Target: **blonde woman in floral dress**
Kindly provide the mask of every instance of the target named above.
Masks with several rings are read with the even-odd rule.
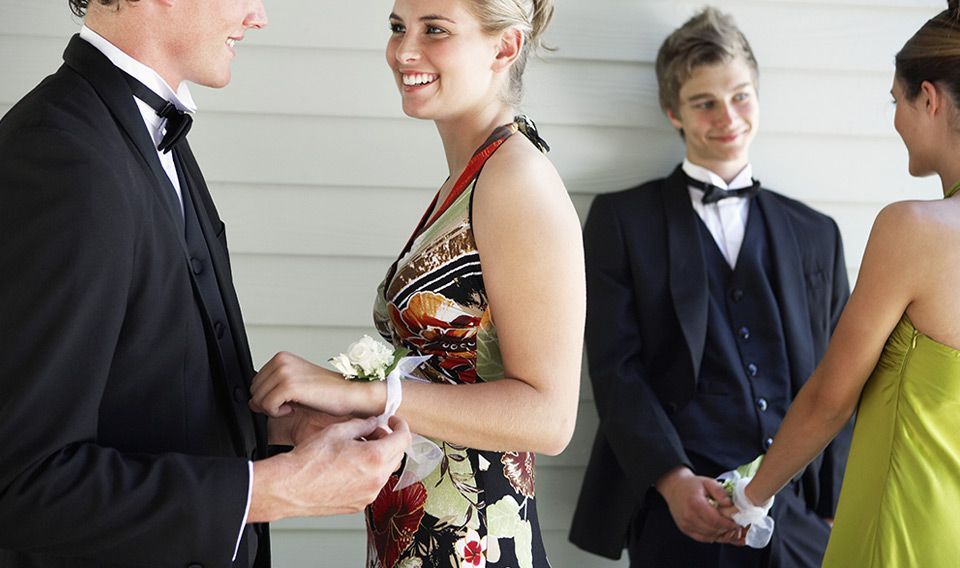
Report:
[[[557,454],[565,448],[573,432],[578,399],[585,292],[580,226],[569,197],[531,121],[517,115],[523,70],[553,13],[552,0],[397,0],[389,19],[391,34],[386,54],[408,116],[435,121],[443,143],[450,173],[378,291],[375,309],[376,327],[392,344],[432,358],[417,371],[428,383],[405,382],[398,415],[407,420],[412,430],[435,440],[444,452],[440,465],[422,481],[395,492],[396,474],[366,511],[369,568],[480,567],[540,568],[549,566],[540,534],[535,495],[534,452]],[[252,404],[274,416],[283,415],[299,404],[336,415],[371,416],[383,412],[386,399],[385,384],[346,382],[339,375],[290,354],[279,354],[265,366],[254,382]]]

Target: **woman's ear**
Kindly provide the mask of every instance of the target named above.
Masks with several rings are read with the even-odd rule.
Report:
[[[929,116],[933,116],[944,109],[945,97],[945,93],[933,83],[929,81],[923,81],[921,84],[920,95],[922,99],[924,109]]]
[[[509,68],[520,55],[524,46],[525,39],[523,34],[518,28],[510,28],[501,33],[499,41],[494,65],[494,69],[498,71]]]

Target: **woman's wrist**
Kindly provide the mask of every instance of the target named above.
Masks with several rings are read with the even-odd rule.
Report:
[[[369,382],[350,386],[360,386],[361,388],[352,389],[354,397],[353,406],[363,417],[376,416],[383,413],[387,402],[387,390],[385,381],[371,381]]]
[[[755,507],[761,507],[770,500],[769,498],[765,500],[759,499],[755,492],[757,491],[755,485],[752,481],[744,487],[743,492],[744,496],[749,504]]]

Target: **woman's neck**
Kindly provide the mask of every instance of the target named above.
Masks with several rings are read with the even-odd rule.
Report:
[[[461,115],[454,118],[435,121],[442,141],[451,180],[455,180],[466,167],[476,150],[498,126],[512,122],[514,115],[513,109],[503,104],[489,105],[478,112]]]
[[[957,135],[951,128],[950,132],[943,136],[937,145],[939,152],[935,159],[933,171],[940,177],[943,194],[946,195],[960,180],[960,160],[957,159],[960,154],[960,135]]]

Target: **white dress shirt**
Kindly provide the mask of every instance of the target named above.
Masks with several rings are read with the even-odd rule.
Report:
[[[711,204],[702,204],[704,190],[688,185],[688,190],[693,208],[706,226],[731,269],[735,268],[744,237],[749,211],[750,197],[728,197]],[[691,178],[725,189],[737,189],[752,185],[752,166],[748,163],[735,177],[729,185],[715,173],[685,159],[682,165],[683,171]]]
[[[197,108],[186,83],[182,83],[175,92],[154,70],[133,58],[88,27],[82,26],[79,36],[98,49],[117,67],[137,79],[151,90],[176,106],[179,110],[193,114],[196,113]],[[143,101],[133,97],[138,106],[148,131],[155,144],[159,145],[166,131],[166,120],[157,115],[156,111]],[[163,168],[175,189],[182,208],[182,191],[171,152],[164,153],[158,152],[158,156]]]
[[[152,69],[124,52],[94,31],[84,25],[79,33],[80,37],[102,52],[115,66],[129,74],[166,100],[174,104],[179,110],[193,114],[198,110],[185,82],[175,91]],[[131,95],[139,108],[146,127],[155,145],[159,145],[166,131],[165,125],[166,120],[157,115],[155,110],[146,103]],[[183,214],[183,200],[181,186],[171,152],[157,153],[164,170],[176,191],[181,205],[181,214]],[[249,513],[253,483],[253,462],[248,460],[248,490],[246,506],[235,548],[233,559],[235,560]]]

